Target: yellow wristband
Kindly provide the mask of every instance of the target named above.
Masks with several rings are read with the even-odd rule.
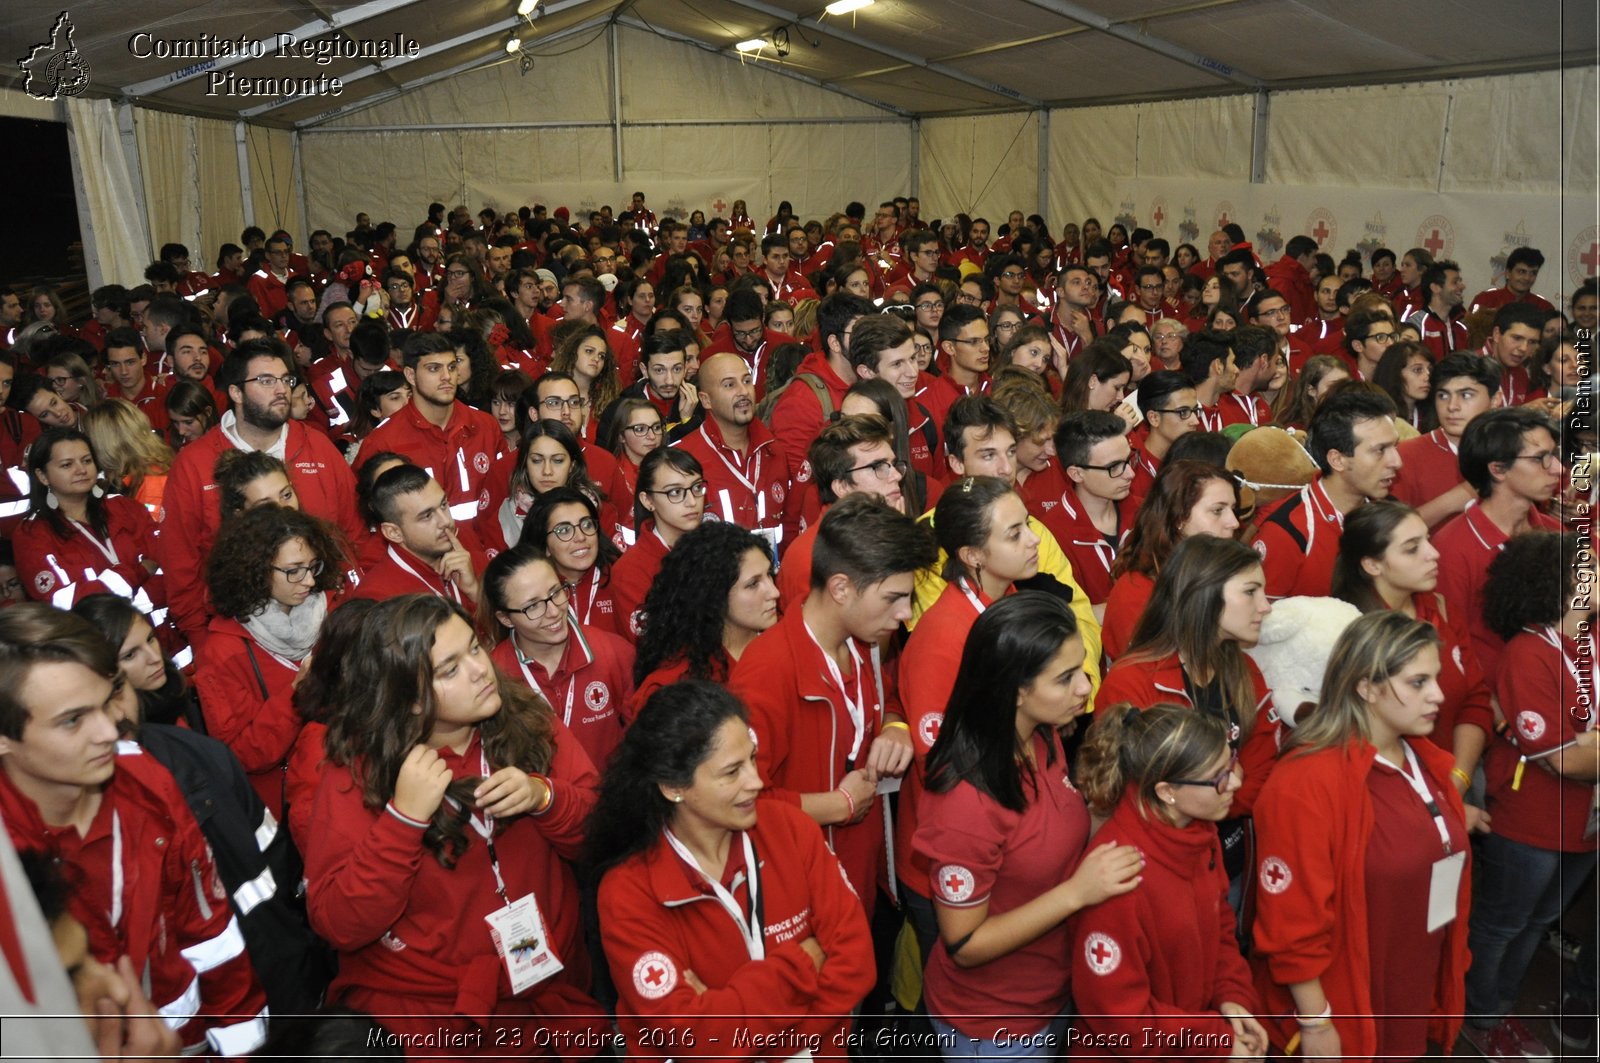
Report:
[[[909,732],[909,725],[904,721],[893,721],[884,725],[882,729],[884,731],[894,728],[902,728]]]
[[[1462,769],[1454,766],[1451,770],[1451,777],[1459,779],[1464,786],[1470,787],[1472,783],[1472,777]]]

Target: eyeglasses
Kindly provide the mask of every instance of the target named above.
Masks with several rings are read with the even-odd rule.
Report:
[[[964,305],[978,305],[981,301],[979,296],[964,292],[957,294],[957,302]]]
[[[1128,458],[1102,465],[1076,464],[1075,467],[1087,470],[1100,471],[1104,472],[1113,478],[1119,478],[1131,470],[1138,457],[1138,450],[1132,450]]]
[[[1012,332],[1022,327],[1022,322],[1003,322],[994,326],[994,332]]]
[[[1186,421],[1194,419],[1199,413],[1201,409],[1199,406],[1188,406],[1166,409],[1154,409],[1150,411],[1159,414],[1170,413],[1176,416],[1182,421]]]
[[[984,344],[988,342],[988,336],[981,336],[970,338],[951,338],[948,342],[960,344]]]
[[[1392,332],[1371,332],[1365,337],[1365,342],[1371,342],[1383,345],[1391,344],[1397,340],[1396,333]]]
[[[944,306],[942,300],[926,300],[915,304],[915,309],[924,313],[931,313],[937,310],[942,310]]]
[[[1236,752],[1230,759],[1228,767],[1215,778],[1207,780],[1199,780],[1179,779],[1169,780],[1170,785],[1202,786],[1213,787],[1218,794],[1224,793],[1229,785],[1238,766],[1238,756]]]
[[[565,399],[555,396],[551,396],[539,401],[539,405],[549,411],[560,411],[563,407],[573,410],[580,410],[588,405],[588,399],[582,396],[573,396]]]
[[[1024,272],[1019,270],[1007,270],[1000,273],[999,276],[1001,279],[1012,280],[1020,280],[1025,276]]]
[[[1290,316],[1291,310],[1286,306],[1282,306],[1267,310],[1263,310],[1257,309],[1256,314],[1256,318],[1271,318],[1286,317]],[[1376,338],[1376,334],[1369,334],[1369,339]],[[1392,338],[1393,334],[1387,334]]]
[[[253,383],[265,389],[273,389],[280,385],[287,389],[291,390],[298,385],[299,379],[292,374],[281,376],[269,374],[263,374],[248,378],[246,382]]]
[[[282,567],[271,565],[272,570],[282,575],[290,583],[299,583],[308,577],[314,578],[320,575],[324,567],[322,560],[315,560],[305,564]]]
[[[559,611],[566,607],[571,598],[572,588],[570,584],[560,583],[549,595],[534,600],[523,607],[509,611],[519,613],[532,622],[544,619],[552,610]]]
[[[1513,459],[1517,461],[1528,460],[1545,467],[1561,467],[1561,456],[1558,450],[1549,450],[1532,454],[1518,455]]]
[[[664,489],[656,490],[649,490],[645,493],[664,495],[671,504],[682,504],[688,496],[692,495],[697,498],[702,498],[707,494],[708,486],[703,479],[686,486],[678,485]]]
[[[742,338],[746,339],[759,337],[763,335],[764,331],[763,326],[750,329],[745,329],[731,328],[732,335],[736,338]]]
[[[467,270],[452,269],[446,271],[447,276],[460,278],[472,276],[471,272]]]
[[[879,480],[888,481],[897,477],[903,479],[909,467],[907,462],[897,459],[882,459],[865,465],[853,467],[848,472],[852,476],[857,472],[870,469]]]
[[[591,537],[596,533],[598,525],[593,517],[585,517],[576,522],[561,522],[550,528],[547,534],[553,535],[562,542],[570,541],[580,532],[587,537]]]
[[[664,426],[659,422],[654,423],[629,425],[625,427],[626,431],[637,437],[656,436],[660,435]]]
[[[1165,282],[1150,284],[1139,284],[1138,289],[1144,291],[1163,291],[1165,288]]]

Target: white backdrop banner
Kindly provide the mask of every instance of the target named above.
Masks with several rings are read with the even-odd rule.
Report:
[[[1585,277],[1596,275],[1600,262],[1596,203],[1591,194],[1562,197],[1488,193],[1428,193],[1386,189],[1378,191],[1321,187],[1149,178],[1120,181],[1114,216],[1101,216],[1104,227],[1117,220],[1128,226],[1143,225],[1173,244],[1192,243],[1204,257],[1209,233],[1230,220],[1239,223],[1264,263],[1278,259],[1288,238],[1300,234],[1312,236],[1337,261],[1354,248],[1366,258],[1377,247],[1389,247],[1399,256],[1414,246],[1461,263],[1468,296],[1502,282],[1506,255],[1522,244],[1540,249],[1547,259],[1535,290],[1565,308],[1567,297]]]

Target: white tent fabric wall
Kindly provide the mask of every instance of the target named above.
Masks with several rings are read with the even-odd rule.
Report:
[[[998,115],[927,119],[921,123],[919,215],[926,219],[948,217],[958,212],[986,216],[995,230],[1003,223],[1009,209],[1022,209],[1025,214],[1035,212],[1038,195],[1038,115],[1029,111]],[[858,197],[878,199],[897,194],[897,190],[867,190]]]
[[[245,147],[250,172],[252,212],[251,222],[270,232],[282,227],[296,238],[296,250],[304,250],[309,231],[304,222],[295,183],[295,168],[292,135],[288,130],[247,125]],[[217,247],[207,244],[205,254],[214,255]],[[213,269],[216,262],[207,262],[205,268]],[[238,232],[231,239],[237,242]]]
[[[135,175],[123,150],[115,107],[109,100],[69,98],[65,101],[69,124],[69,145],[73,153],[75,174],[79,182],[78,203],[85,244],[87,273],[91,287],[114,281],[139,278],[149,261],[147,220],[135,189]]]
[[[910,121],[836,93],[645,32],[620,26],[616,31],[621,88],[623,177],[617,182],[610,110],[611,80],[608,44],[603,34],[554,58],[535,57],[534,72],[522,77],[515,63],[502,62],[437,83],[302,132],[301,152],[311,225],[343,231],[359,209],[408,221],[432,200],[509,209],[531,202],[567,206],[577,215],[607,202],[620,209],[631,190],[645,189],[657,214],[746,200],[757,214],[788,198],[803,216],[821,216],[853,198],[903,190],[910,185]],[[542,122],[595,123],[578,127],[532,128]]]

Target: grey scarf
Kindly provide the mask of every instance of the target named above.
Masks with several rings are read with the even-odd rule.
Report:
[[[243,621],[243,625],[262,647],[279,656],[294,661],[301,661],[309,654],[318,637],[327,612],[327,594],[314,590],[307,600],[286,613],[275,602],[270,601],[260,610]]]

